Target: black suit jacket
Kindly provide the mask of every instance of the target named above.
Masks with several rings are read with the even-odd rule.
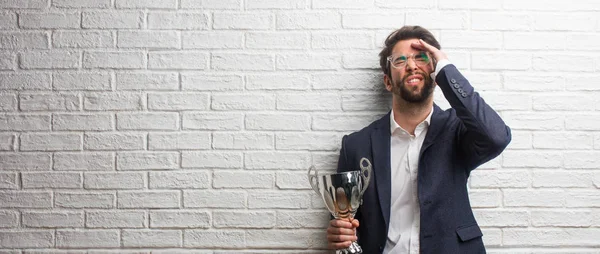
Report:
[[[436,77],[436,82],[451,105],[450,109],[443,111],[435,104],[429,128],[420,152],[418,168],[418,193],[420,212],[420,253],[486,253],[481,237],[482,233],[473,215],[467,192],[467,181],[471,170],[499,155],[511,140],[510,130],[495,111],[489,106],[484,101],[457,69],[451,64],[444,67]],[[364,203],[359,208],[356,217],[360,222],[358,231],[359,242],[365,253],[381,253],[385,245],[390,219],[391,178],[390,159],[390,127],[388,114],[359,131],[343,137],[337,171],[359,170],[359,162],[362,157],[368,158],[373,164],[373,175],[369,186],[363,196]]]

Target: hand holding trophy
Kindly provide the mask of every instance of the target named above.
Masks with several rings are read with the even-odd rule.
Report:
[[[313,189],[324,201],[327,208],[336,219],[353,219],[356,213],[358,208],[362,203],[362,197],[369,184],[372,170],[371,162],[366,158],[360,159],[360,166],[361,170],[343,172],[341,173],[326,174],[319,176],[317,171],[313,165],[308,169],[308,179]],[[336,253],[347,254],[352,254],[363,253],[361,248],[355,241],[348,248],[341,250]]]

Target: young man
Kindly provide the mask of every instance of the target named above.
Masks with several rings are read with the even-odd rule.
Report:
[[[344,249],[357,239],[364,253],[485,253],[481,231],[474,218],[468,197],[467,182],[471,170],[499,155],[511,140],[510,130],[495,111],[485,102],[440,49],[440,45],[429,31],[419,26],[405,26],[389,35],[379,56],[386,89],[392,93],[392,109],[390,113],[361,130],[343,137],[338,166],[339,172],[359,169],[359,162],[362,157],[368,158],[373,164],[373,175],[369,186],[363,195],[363,201],[353,221],[332,219],[327,232],[330,249]],[[452,109],[442,110],[433,103],[433,91],[437,83]]]

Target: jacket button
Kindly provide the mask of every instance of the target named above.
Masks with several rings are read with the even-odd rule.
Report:
[[[455,83],[453,86],[453,87],[458,89],[459,87],[460,89],[460,85]]]
[[[461,96],[466,98],[467,96],[467,94],[463,92],[461,95],[463,95]]]
[[[458,92],[462,94],[465,92],[463,90],[459,88],[458,91]]]
[[[456,84],[456,80],[454,79],[452,79],[450,80],[452,84]]]

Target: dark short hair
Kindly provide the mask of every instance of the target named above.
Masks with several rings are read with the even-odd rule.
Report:
[[[393,32],[386,38],[384,47],[379,54],[380,60],[380,66],[385,75],[389,77],[391,72],[390,67],[387,63],[387,57],[390,56],[394,46],[395,46],[398,41],[410,39],[422,39],[429,44],[439,49],[441,49],[440,45],[431,32],[424,28],[420,26],[403,26],[403,27]]]

